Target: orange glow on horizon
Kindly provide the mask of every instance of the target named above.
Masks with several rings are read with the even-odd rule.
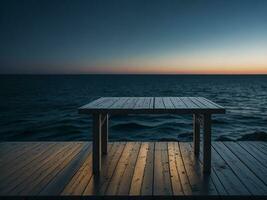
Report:
[[[92,67],[90,70],[86,70],[85,73],[107,74],[267,74],[267,66],[257,67],[247,67],[249,66],[241,67],[230,67],[232,66],[224,67],[198,67],[200,68],[192,67],[183,67],[185,68],[177,67],[127,67],[123,66],[125,67],[115,67],[112,69],[108,69],[104,67],[96,67],[92,69]]]

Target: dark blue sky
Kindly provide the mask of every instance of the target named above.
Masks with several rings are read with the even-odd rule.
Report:
[[[16,1],[9,0],[0,2],[0,73],[241,73],[267,73],[267,0],[214,0],[210,1],[204,0],[120,0],[88,0],[84,1],[72,0],[45,0],[41,1],[35,0],[20,0]]]

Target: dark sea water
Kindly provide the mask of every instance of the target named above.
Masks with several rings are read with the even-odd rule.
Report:
[[[202,96],[226,107],[227,111],[225,115],[217,115],[213,117],[213,140],[267,140],[267,76],[258,76],[192,75],[0,75],[0,140],[5,141],[18,140],[16,141],[35,140],[86,140],[91,139],[91,118],[87,115],[78,115],[77,108],[101,96]],[[135,115],[131,116],[115,116],[111,117],[109,136],[111,140],[171,140],[188,141],[192,140],[192,116],[188,115]]]

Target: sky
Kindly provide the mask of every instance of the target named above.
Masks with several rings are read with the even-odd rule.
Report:
[[[81,74],[100,73],[169,74],[267,74],[267,0],[83,0],[17,0],[0,0],[0,74]]]

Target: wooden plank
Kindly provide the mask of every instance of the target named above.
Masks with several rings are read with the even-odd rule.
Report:
[[[85,189],[88,183],[92,177],[93,173],[92,172],[92,152],[91,150],[83,164],[80,168],[75,174],[70,181],[65,187],[61,194],[62,195],[81,195]],[[113,143],[108,145],[108,149],[110,150],[110,146],[114,145],[113,144]]]
[[[194,98],[195,100],[194,101],[198,102],[203,105],[208,109],[220,109],[220,108],[213,104],[205,100],[204,98],[200,97],[196,97]]]
[[[264,154],[267,154],[267,149],[265,145],[263,145],[265,144],[258,141],[252,141],[254,142],[249,141],[245,141],[248,143],[252,146],[254,146],[256,149]]]
[[[233,171],[231,167],[229,165],[225,160],[225,157],[223,157],[219,154],[220,150],[215,147],[217,146],[213,145],[212,148],[212,165],[216,174],[223,185],[225,189],[229,195],[250,195],[251,193],[247,190],[246,186],[242,183],[237,175],[237,172]]]
[[[121,109],[126,102],[129,98],[130,97],[121,97],[110,107],[108,108],[113,109]]]
[[[228,194],[229,195],[251,195],[250,191],[247,188],[239,178],[237,175],[238,171],[234,171],[226,161],[226,158],[223,156],[219,154],[221,150],[217,148],[215,144],[219,142],[214,142],[212,146],[212,165],[214,169],[216,174],[220,180]]]
[[[20,158],[21,154],[22,155],[29,150],[38,146],[40,144],[37,142],[24,142],[20,143],[16,142],[6,142],[2,144],[1,143],[0,150],[1,148],[0,161],[0,168],[2,164],[5,165],[6,165],[11,161],[13,164],[15,159]],[[29,148],[30,147],[32,148]]]
[[[38,171],[41,166],[48,162],[52,155],[56,154],[62,151],[70,145],[70,143],[59,143],[61,144],[53,145],[46,145],[46,149],[45,147],[44,150],[41,154],[37,154],[34,158],[29,157],[26,165],[23,165],[18,168],[17,169],[15,165],[13,168],[15,169],[9,170],[12,172],[8,174],[8,178],[5,180],[0,182],[0,190],[4,193],[8,193],[8,191],[12,190],[12,188],[18,187],[19,184],[23,184],[24,181],[33,177],[33,175],[32,174],[37,171]]]
[[[153,194],[156,195],[172,195],[172,190],[170,176],[169,164],[168,157],[168,152],[167,143],[165,142],[156,142],[155,145],[155,151],[154,170],[154,183]]]
[[[144,109],[153,109],[153,97],[145,97],[144,105]]]
[[[258,141],[257,144],[266,150],[267,150],[267,142],[265,141]],[[252,142],[255,144],[255,141]]]
[[[181,113],[186,114],[184,113],[192,114],[196,112],[213,113],[224,113],[225,109],[221,107],[219,108],[206,108],[204,103],[200,103],[203,101],[196,98],[198,97],[105,97],[103,101],[98,105],[94,107],[90,108],[79,108],[79,112],[89,114],[100,112],[104,113],[102,112],[117,114],[121,114],[138,113],[142,112],[147,113]],[[214,107],[212,103],[202,100]]]
[[[39,183],[37,184],[31,189],[28,187],[27,186],[27,190],[24,189],[22,193],[21,194],[23,195],[29,193],[35,195],[40,193],[63,169],[69,165],[77,155],[79,155],[81,151],[83,151],[88,147],[88,143],[82,143],[81,146],[76,145],[79,147],[73,151],[71,149],[70,151],[71,153],[67,155],[67,156],[60,160],[58,164],[53,164],[53,167],[50,168],[50,170],[45,170],[47,171],[45,172],[50,171],[44,178],[37,182]],[[28,189],[29,192],[27,192]]]
[[[95,100],[79,108],[79,110],[92,109],[102,109],[111,107],[115,102],[119,100],[119,97],[102,97],[100,98]]]
[[[103,166],[101,176],[99,177],[92,176],[90,180],[83,193],[83,195],[104,195],[112,176],[120,158],[125,147],[126,142],[117,142],[113,144],[113,147],[107,156],[103,160]]]
[[[267,185],[267,169],[257,160],[244,149],[237,143],[233,142],[223,142],[224,145],[234,154],[235,154],[235,156],[239,158],[239,160],[245,164],[261,181]],[[265,188],[267,195],[267,186]]]
[[[145,168],[148,154],[149,143],[147,142],[143,142],[141,145],[137,160],[136,165],[134,169],[134,171],[133,178],[132,178],[130,190],[129,195],[140,195],[141,193],[142,182],[143,182]]]
[[[113,185],[117,188],[115,194],[126,194],[129,187],[129,194],[144,195],[158,195],[154,190],[156,181],[152,179],[158,179],[164,175],[158,175],[154,168],[160,157],[161,165],[161,169],[169,178],[171,195],[233,195],[266,195],[266,175],[267,167],[263,165],[266,155],[263,153],[266,152],[265,143],[255,142],[240,142],[236,143],[230,142],[214,142],[212,149],[212,168],[211,173],[208,177],[201,173],[203,152],[201,148],[199,158],[194,157],[192,143],[181,143],[180,145],[176,142],[162,143],[167,146],[167,151],[159,154],[158,150],[154,153],[154,142],[141,144],[139,153],[131,151],[133,147],[129,149],[129,153],[124,160],[124,167],[122,161],[124,146],[120,145],[116,142],[109,151],[109,153],[103,161],[103,172],[97,182],[93,177],[90,171],[91,162],[88,154],[86,157],[86,161],[80,160],[80,153],[86,147],[80,142],[70,143],[66,142],[57,144],[52,147],[53,142],[43,148],[43,153],[35,158],[32,162],[28,164],[10,178],[5,180],[9,182],[0,182],[0,186],[5,186],[0,191],[0,195],[46,195],[57,194],[61,187],[70,188],[66,194],[70,195],[91,194],[104,195],[107,190],[107,185]],[[120,169],[125,168],[117,182],[112,180],[120,164]],[[79,163],[78,168],[72,168],[76,160]],[[72,148],[78,145],[84,146],[77,150]],[[84,193],[91,186],[91,193]],[[223,145],[219,149],[217,145]],[[185,149],[183,145],[188,145]],[[137,164],[133,164],[135,159]],[[159,149],[166,149],[161,147]]]
[[[93,153],[93,172],[95,175],[99,175],[101,170],[101,162],[102,154],[101,137],[102,132],[101,129],[101,118],[102,118],[101,114],[94,114],[93,117]]]
[[[134,109],[143,109],[144,107],[145,97],[141,97],[137,98],[137,101],[134,107]]]
[[[137,97],[135,98],[131,97],[131,99],[136,99],[136,101],[134,107],[135,110],[142,109],[146,110],[153,109],[153,97]]]
[[[211,108],[219,109],[223,109],[225,108],[221,106],[212,101],[209,100],[203,97],[198,97],[197,100],[198,100],[202,103]]]
[[[105,101],[105,98],[103,97],[101,97],[97,99],[79,108],[80,109],[88,109],[97,107],[99,105],[104,101]]]
[[[200,126],[199,117],[201,117],[197,114],[193,114],[193,133],[194,151],[195,155],[198,155],[199,154],[200,144]]]
[[[141,143],[140,142],[136,142],[132,150],[128,160],[127,161],[126,168],[122,176],[118,185],[117,195],[128,195],[130,190],[132,177],[133,177],[134,171],[138,156],[141,145]]]
[[[155,102],[154,108],[157,109],[165,109],[165,104],[164,106],[163,98],[161,97],[155,97],[155,101],[154,104]]]
[[[181,102],[181,99],[177,97],[170,97],[170,101],[171,100],[173,104],[176,109],[179,109],[184,108],[182,109],[186,108],[186,106],[182,100]]]
[[[211,115],[209,114],[204,114],[204,123],[203,127],[204,131],[203,136],[203,172],[206,173],[210,173],[211,167]]]
[[[194,109],[199,109],[200,107],[195,104],[187,97],[179,97],[182,102],[184,102],[184,104],[185,104],[187,108]]]
[[[179,171],[178,171],[176,163],[177,163],[176,158],[176,154],[174,144],[173,142],[168,142],[168,151],[169,161],[170,171],[171,183],[172,187],[173,195],[182,195],[184,194],[183,189],[180,178]]]
[[[196,97],[188,97],[192,102],[200,108],[203,109],[207,109],[207,106],[203,104],[199,101],[198,101]]]
[[[105,114],[105,115],[102,115],[102,119],[103,117],[104,116],[105,120],[100,123],[102,123],[101,128],[102,133],[101,134],[102,138],[101,136],[101,148],[102,154],[105,154],[106,155],[108,151],[108,137],[109,133],[108,135],[109,129],[109,114]]]
[[[11,152],[13,153],[7,153],[6,156],[1,156],[2,164],[0,167],[4,165],[6,169],[10,170],[12,166],[19,164],[24,164],[21,162],[25,162],[26,161],[28,157],[27,155],[37,150],[37,151],[40,149],[41,143],[37,143],[36,142],[32,143],[27,143],[29,144],[24,146],[16,145],[19,147],[14,151]],[[6,172],[4,171],[1,172],[4,174],[6,174]]]
[[[242,182],[250,192],[254,195],[262,195],[266,194],[264,183],[263,183],[251,172],[247,166],[242,163],[223,143],[218,142],[214,144],[217,150],[219,151],[221,156],[225,158],[225,160],[228,164],[237,174],[237,175]]]
[[[33,145],[29,144],[27,150],[21,155],[18,153],[20,156],[18,157],[15,155],[13,155],[14,160],[6,163],[0,167],[1,173],[4,175],[0,177],[0,182],[4,181],[4,180],[13,176],[14,176],[15,172],[20,171],[24,167],[30,163],[39,156],[47,149],[45,144],[37,143]],[[51,147],[54,145],[50,145]]]
[[[179,144],[178,142],[174,142],[172,143],[174,150],[175,156],[175,160],[177,171],[179,175],[182,187],[182,188],[184,195],[192,195],[192,189],[189,180],[188,175],[187,175],[184,163],[180,149]]]
[[[152,195],[153,193],[153,186],[154,168],[154,155],[155,146],[154,142],[149,142],[149,144],[146,161],[145,166],[143,179],[141,189],[141,195]]]
[[[243,141],[238,144],[242,147],[257,160],[263,165],[261,166],[267,167],[267,161],[266,154],[265,154],[257,148],[250,142],[244,141]]]
[[[101,102],[102,103],[98,105],[97,108],[100,109],[107,109],[114,105],[119,99],[118,97],[108,97],[110,98],[105,98],[105,101]]]
[[[138,98],[134,97],[132,97],[128,98],[128,100],[123,104],[122,108],[125,109],[134,109],[137,102],[138,102]]]
[[[210,179],[210,180],[214,185],[219,195],[226,195],[228,194],[216,173],[215,170],[214,166],[215,166],[213,159],[212,160],[212,166],[210,175],[204,175],[204,177],[206,180],[209,179]],[[201,148],[199,154],[198,159],[199,161],[203,168],[203,152]],[[216,156],[216,153],[215,156],[213,150],[212,148],[212,153],[213,157]],[[190,142],[191,148],[193,148],[193,144],[191,143]]]
[[[91,149],[92,145],[92,143],[86,142],[84,142],[84,146],[79,153],[75,155],[72,160],[57,172],[49,182],[45,184],[43,188],[38,194],[41,196],[55,196],[60,195],[60,194],[76,172],[81,166],[84,162],[88,156],[88,154],[92,153]],[[90,173],[88,176],[91,177],[92,173],[92,169]],[[79,184],[82,185],[82,182]]]
[[[163,97],[163,102],[165,106],[166,109],[174,109],[175,108],[170,98],[171,97]]]
[[[202,167],[199,161],[198,162],[198,157],[195,157],[192,148],[190,147],[190,143],[186,142],[182,143],[179,143],[181,153],[185,168],[186,168],[186,172],[192,189],[193,195],[218,195],[216,188],[213,183],[209,177],[209,175],[203,175],[202,171]]]
[[[19,192],[18,191],[21,187],[25,187],[24,183],[31,182],[41,174],[46,166],[50,163],[53,158],[57,158],[59,155],[63,154],[65,150],[70,148],[73,144],[69,143],[64,147],[57,145],[53,148],[50,148],[51,151],[46,151],[50,154],[47,155],[45,154],[39,158],[41,159],[36,162],[32,163],[24,168],[22,169],[22,173],[18,176],[14,176],[11,180],[11,181],[6,184],[5,190],[0,190],[5,194],[11,193],[15,194]]]
[[[108,195],[115,195],[117,192],[120,181],[122,177],[127,166],[128,165],[126,165],[130,156],[130,155],[134,149],[135,143],[133,142],[127,142],[127,143],[124,149],[120,159],[113,174],[108,186],[107,190],[105,194]]]
[[[70,161],[81,149],[83,145],[81,144],[77,144],[79,145],[74,145],[74,148],[70,147],[69,151],[65,150],[60,154],[56,155],[52,160],[51,158],[47,164],[42,166],[39,170],[35,172],[31,175],[31,179],[27,179],[22,183],[24,184],[20,185],[10,192],[14,194],[23,195],[30,195],[28,194],[34,195],[38,194],[38,193],[47,183],[53,177],[55,173],[57,173],[60,168],[65,166],[66,162],[64,161]]]

